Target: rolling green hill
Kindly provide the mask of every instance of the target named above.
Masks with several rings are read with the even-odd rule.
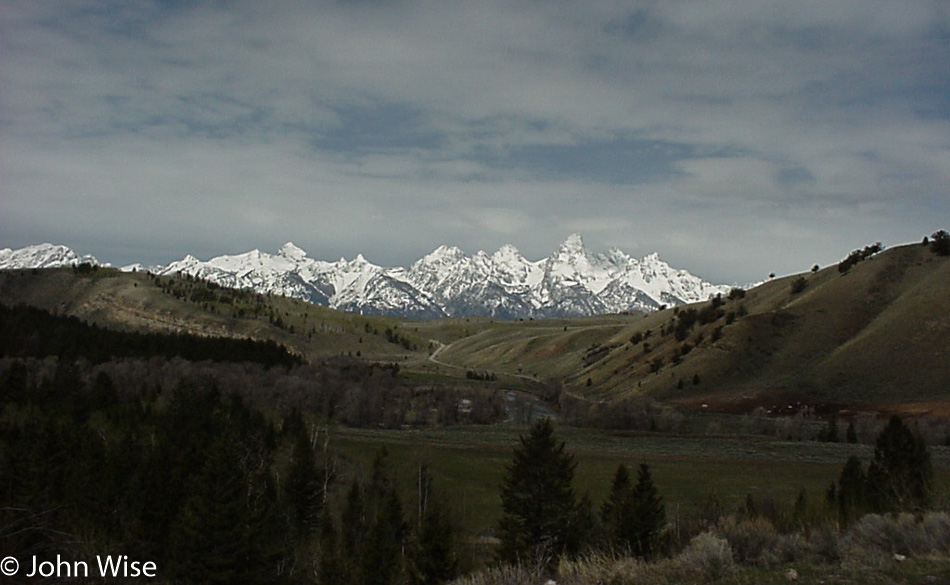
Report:
[[[883,251],[840,271],[838,266],[775,279],[753,289],[716,300],[642,315],[612,315],[590,318],[508,322],[476,318],[418,322],[343,313],[291,299],[226,289],[200,281],[99,269],[84,271],[69,269],[0,272],[0,303],[25,303],[106,326],[133,330],[174,331],[275,341],[310,360],[342,355],[358,356],[371,361],[398,362],[410,375],[464,378],[474,372],[484,373],[508,388],[536,391],[541,381],[560,386],[567,396],[605,405],[638,397],[700,409],[740,413],[810,406],[823,413],[872,410],[919,414],[950,415],[950,259],[920,245],[906,245]]]
[[[127,273],[105,268],[83,270],[65,269],[0,271],[0,303],[11,306],[22,303],[41,308],[57,314],[70,315],[101,326],[115,329],[182,333],[276,341],[309,360],[344,355],[362,356],[374,361],[425,360],[429,342],[405,328],[399,320],[348,314],[292,299],[229,289],[195,279],[157,277],[143,273]]]
[[[922,245],[909,245],[887,250],[858,263],[843,273],[835,265],[818,271],[775,279],[735,297],[662,311],[642,317],[621,316],[565,323],[518,323],[486,329],[449,345],[439,356],[444,362],[511,373],[534,372],[562,379],[568,392],[596,401],[616,401],[640,395],[695,407],[746,413],[758,407],[772,409],[800,403],[827,410],[862,409],[941,414],[950,414],[950,258],[938,256]]]

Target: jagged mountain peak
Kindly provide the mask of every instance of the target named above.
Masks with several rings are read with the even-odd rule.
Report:
[[[51,268],[84,264],[103,265],[96,258],[90,255],[79,255],[67,246],[44,243],[14,250],[8,248],[0,250],[0,269],[45,268]]]
[[[366,259],[362,253],[358,253],[357,255],[349,264],[353,266],[375,266],[370,262]]]
[[[628,263],[634,260],[633,258],[619,248],[617,247],[611,247],[604,256],[613,263],[617,264],[624,263]]]
[[[556,258],[562,261],[570,262],[574,259],[587,257],[589,253],[584,244],[582,236],[577,233],[573,233],[560,245],[557,251],[551,258]]]
[[[584,250],[585,247],[582,235],[578,233],[571,233],[565,240],[561,245],[561,249],[578,250]]]
[[[292,242],[287,242],[279,248],[278,254],[285,257],[296,260],[301,260],[307,257],[307,252],[297,246]]]
[[[430,264],[428,265],[454,263],[467,257],[465,252],[456,246],[441,245],[415,263]]]
[[[518,249],[513,244],[504,244],[497,251],[492,254],[492,258],[498,259],[517,258],[524,258]]]
[[[571,234],[550,257],[535,261],[528,260],[510,243],[490,255],[482,251],[470,256],[456,246],[442,245],[408,267],[385,268],[372,263],[361,254],[349,261],[328,262],[309,258],[304,250],[288,241],[274,254],[253,250],[241,254],[220,256],[203,261],[190,254],[164,267],[153,267],[148,270],[160,274],[187,273],[226,286],[294,297],[348,311],[422,318],[449,316],[492,316],[502,318],[582,316],[608,312],[651,310],[664,305],[701,301],[729,287],[713,285],[682,270],[675,270],[653,253],[638,261],[617,248],[596,255],[587,251],[580,234]],[[46,244],[18,250],[0,250],[0,268],[46,267],[86,261],[99,264],[92,256],[81,257],[67,248]]]

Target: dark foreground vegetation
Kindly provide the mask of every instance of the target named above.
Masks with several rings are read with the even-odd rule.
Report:
[[[353,476],[328,448],[328,428],[317,426],[295,410],[275,423],[260,409],[249,407],[238,394],[223,394],[214,380],[182,378],[173,387],[129,398],[129,388],[120,388],[102,371],[86,387],[73,365],[59,365],[50,379],[33,382],[30,367],[15,361],[4,370],[0,387],[3,409],[0,437],[0,556],[19,558],[21,567],[29,567],[31,558],[85,560],[110,553],[157,564],[160,582],[193,583],[352,583],[393,582],[381,573],[426,575],[452,565],[428,558],[452,542],[438,533],[446,524],[424,470],[420,471],[419,513],[409,521],[381,453],[368,480]],[[330,500],[346,486],[346,499],[340,503]]]
[[[25,569],[32,558],[77,561],[113,554],[156,563],[161,583],[388,583],[411,577],[418,583],[440,582],[454,575],[452,536],[443,504],[424,469],[419,469],[418,501],[402,503],[383,452],[367,477],[361,477],[329,447],[330,425],[316,425],[314,416],[293,410],[282,417],[248,405],[238,393],[223,393],[214,378],[183,377],[169,387],[124,387],[102,370],[87,384],[80,366],[59,361],[49,376],[37,376],[44,362],[7,361],[0,382],[0,556],[17,558]]]
[[[767,435],[778,440],[874,444],[836,463],[835,481],[786,499],[750,493],[723,503],[709,477],[690,478],[710,495],[684,511],[670,504],[649,463],[616,463],[594,496],[586,492],[593,480],[577,477],[578,461],[547,418],[535,423],[505,455],[507,462],[488,509],[458,511],[462,503],[424,448],[410,467],[374,444],[367,459],[357,460],[338,445],[339,425],[381,430],[501,422],[512,415],[497,376],[480,368],[467,369],[465,380],[407,375],[398,362],[372,363],[343,356],[309,363],[277,343],[195,336],[116,332],[34,309],[0,307],[0,558],[16,558],[25,572],[33,559],[92,562],[98,555],[120,555],[158,567],[153,583],[248,583],[459,584],[610,583],[916,583],[950,581],[950,516],[937,510],[936,481],[924,435],[932,446],[950,437],[945,426],[863,418],[823,419],[805,404],[779,417],[764,406],[755,416],[709,419],[651,401],[629,401],[598,413],[561,395],[560,415],[570,422],[694,439],[705,434]],[[683,309],[660,335],[683,343],[697,326],[727,317],[718,298],[708,310]],[[238,308],[226,289],[201,297],[201,284],[181,279],[168,294],[187,294],[190,302]],[[474,515],[491,516],[491,529],[475,533],[464,523]],[[416,341],[387,328],[385,342],[410,349]],[[289,315],[270,312],[270,321],[290,331]],[[938,255],[950,238],[936,233],[930,245]],[[706,380],[694,374],[679,385],[699,388]],[[595,347],[588,352],[591,366],[609,352]],[[62,583],[77,576],[59,573],[45,581]],[[459,450],[456,465],[476,465]],[[868,248],[851,266],[880,251]],[[740,457],[729,473],[743,474]],[[102,581],[93,571],[82,582]]]
[[[922,439],[899,418],[893,416],[876,439],[873,458],[866,466],[856,456],[847,460],[839,477],[816,501],[803,490],[793,502],[780,502],[748,496],[735,512],[729,513],[713,497],[695,517],[669,522],[662,496],[653,482],[648,464],[640,464],[635,482],[624,464],[617,467],[607,499],[596,510],[588,496],[577,497],[572,486],[576,462],[555,437],[550,421],[537,422],[521,439],[505,477],[501,495],[504,515],[498,527],[500,542],[497,558],[504,562],[458,581],[467,585],[517,585],[544,582],[549,578],[576,585],[703,582],[789,582],[807,574],[813,583],[890,582],[902,571],[896,566],[918,556],[930,559],[909,572],[924,571],[929,582],[950,573],[950,515],[932,511],[934,478],[930,456]]]
[[[362,473],[331,448],[329,437],[336,421],[355,426],[400,427],[413,420],[443,424],[498,420],[504,403],[490,391],[432,386],[420,389],[402,381],[396,364],[375,365],[344,358],[308,366],[276,344],[183,335],[146,335],[109,331],[33,309],[1,308],[0,323],[0,557],[19,559],[22,577],[34,561],[89,563],[98,556],[119,555],[157,566],[158,583],[338,583],[441,582],[456,574],[451,524],[427,470],[418,469],[416,500],[404,503],[382,451],[369,473]],[[78,575],[55,572],[53,582]]]
[[[929,558],[950,548],[950,516],[929,512],[934,486],[927,447],[906,424],[894,417],[879,435],[871,461],[847,460],[838,479],[823,493],[801,494],[792,502],[749,496],[738,509],[728,510],[713,497],[688,516],[671,515],[648,465],[617,466],[605,498],[599,502],[575,491],[577,462],[545,418],[524,433],[510,457],[498,495],[503,512],[493,540],[482,542],[481,570],[462,552],[476,545],[466,540],[453,495],[435,480],[425,463],[414,467],[411,478],[398,477],[387,451],[381,449],[367,468],[336,450],[333,423],[316,411],[258,406],[202,372],[200,364],[160,363],[170,384],[128,384],[120,373],[123,365],[141,369],[128,380],[148,379],[146,361],[98,365],[50,359],[4,359],[0,382],[0,557],[16,557],[25,568],[31,558],[85,560],[109,554],[157,563],[157,583],[436,583],[507,584],[556,582],[581,584],[610,583],[726,582],[741,575],[756,574],[756,581],[793,567],[804,575],[815,563],[852,572],[855,551],[894,563],[893,556]],[[944,569],[927,565],[920,569],[928,574]]]

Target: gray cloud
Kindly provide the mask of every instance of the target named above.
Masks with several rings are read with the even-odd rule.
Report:
[[[0,15],[0,247],[59,241],[112,262],[166,262],[188,252],[206,256],[258,247],[272,250],[290,238],[319,258],[362,253],[380,264],[406,264],[443,242],[488,251],[510,241],[532,258],[546,255],[571,231],[581,231],[591,247],[618,246],[636,255],[652,252],[711,279],[742,282],[834,261],[851,249],[879,239],[890,244],[917,239],[950,214],[950,70],[950,13],[939,1],[732,2],[548,2],[403,0],[387,2],[179,2],[63,0],[53,3],[10,3]]]

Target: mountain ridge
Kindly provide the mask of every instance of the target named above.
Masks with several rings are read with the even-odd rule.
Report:
[[[443,245],[406,267],[381,267],[359,254],[352,260],[342,258],[334,262],[310,258],[304,250],[288,241],[275,254],[254,250],[202,260],[190,254],[167,265],[147,267],[135,263],[121,268],[126,271],[145,270],[158,275],[186,274],[232,288],[286,296],[354,313],[423,319],[480,316],[509,319],[590,316],[599,314],[653,311],[665,305],[674,306],[700,301],[728,291],[731,287],[713,284],[662,261],[656,252],[638,260],[615,248],[602,255],[589,252],[579,234],[571,234],[552,255],[537,261],[528,260],[512,244],[506,244],[490,255],[482,250],[470,255],[455,246]],[[48,268],[86,263],[106,266],[90,255],[81,256],[64,246],[42,244],[16,250],[0,249],[0,268]]]
[[[806,408],[825,414],[850,416],[865,411],[942,416],[950,415],[950,381],[948,332],[950,328],[950,260],[921,244],[904,244],[874,254],[855,264],[840,264],[772,279],[758,286],[706,302],[654,312],[626,324],[577,322],[563,329],[534,324],[530,327],[484,330],[452,344],[439,354],[440,361],[475,371],[486,369],[502,373],[539,372],[560,382],[568,396],[599,404],[613,404],[643,396],[693,409],[744,414],[758,411],[769,415],[794,414]]]
[[[219,287],[206,280],[107,270],[0,270],[0,299],[8,305],[27,304],[59,314],[73,315],[104,327],[185,332],[277,341],[313,361],[347,355],[382,363],[397,362],[408,371],[460,376],[462,372],[490,373],[509,384],[532,383],[559,390],[563,417],[599,425],[623,424],[624,415],[642,398],[709,412],[788,414],[803,411],[851,416],[863,411],[947,416],[950,411],[947,332],[950,328],[950,261],[927,246],[907,244],[876,253],[857,263],[846,262],[774,279],[751,289],[738,289],[720,298],[643,314],[633,314],[518,322],[486,318],[404,321],[401,317],[359,316],[281,296],[266,296]],[[244,260],[268,260],[266,255],[253,253]],[[498,284],[482,283],[483,288],[503,292]],[[465,261],[458,252],[438,255]],[[385,281],[377,272],[370,279]]]

